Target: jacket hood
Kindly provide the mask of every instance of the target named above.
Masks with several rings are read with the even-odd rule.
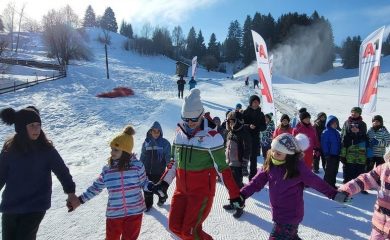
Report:
[[[332,115],[329,115],[326,120],[326,125],[325,123],[326,128],[331,128],[330,124],[334,121],[338,122],[337,123],[337,127],[336,129],[340,131],[341,130],[339,124],[339,122],[338,118]]]
[[[159,129],[160,133],[160,135],[158,139],[163,137],[163,133],[160,123],[157,121],[156,120],[147,132],[146,137],[148,138],[152,138],[151,131],[151,129]]]

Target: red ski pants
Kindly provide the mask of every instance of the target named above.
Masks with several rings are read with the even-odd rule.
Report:
[[[125,217],[117,218],[107,218],[106,221],[106,240],[135,240],[139,237],[142,221],[142,214],[137,214],[139,215],[134,215]]]
[[[205,220],[210,212],[212,205],[214,196],[205,196],[189,195],[181,193],[175,192],[172,198],[171,206],[169,214],[169,228],[175,235],[184,240],[212,240],[213,238],[205,232],[204,232],[202,228],[202,224]]]

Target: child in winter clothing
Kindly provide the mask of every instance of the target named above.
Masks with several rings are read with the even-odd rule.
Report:
[[[372,170],[368,173],[361,174],[356,178],[352,180],[341,186],[340,185],[339,191],[347,192],[350,196],[360,192],[364,190],[368,190],[373,188],[378,189],[377,200],[374,206],[374,211],[372,221],[372,230],[370,239],[375,240],[382,240],[390,238],[390,217],[389,219],[390,211],[389,207],[390,205],[390,188],[389,190],[390,182],[390,150],[384,157],[385,163],[377,166]]]
[[[341,138],[342,146],[340,156],[340,160],[343,164],[343,176],[344,178],[343,183],[345,183],[365,172],[366,168],[366,156],[367,128],[366,124],[362,119],[361,115],[362,109],[359,107],[353,107],[351,110],[351,116],[345,122],[342,128],[341,134]]]
[[[273,120],[272,119],[273,114],[271,113],[267,113],[269,114],[265,114],[266,130],[261,132],[260,133],[260,144],[261,146],[263,159],[265,160],[267,155],[268,150],[271,148],[272,136],[275,130],[275,125]]]
[[[383,154],[385,153],[386,147],[388,147],[390,143],[390,135],[385,126],[383,126],[383,118],[379,115],[375,115],[372,120],[372,127],[368,130],[367,135],[368,139],[367,156],[367,172],[371,171],[374,167],[375,164],[377,166],[384,163]]]
[[[203,118],[204,110],[203,105],[200,99],[200,90],[195,88],[191,90],[190,94],[186,97],[181,111],[181,115],[183,122],[179,124],[174,137],[172,149],[173,160],[168,165],[160,183],[156,185],[157,192],[164,185],[170,184],[176,176],[176,188],[173,195],[168,220],[169,229],[178,237],[182,239],[211,239],[213,238],[202,229],[202,224],[210,213],[216,189],[216,175],[219,174],[229,192],[230,199],[234,199],[239,198],[239,189],[235,182],[230,168],[226,163],[222,136],[207,126],[207,121]]]
[[[6,141],[0,154],[0,191],[5,186],[2,196],[2,200],[0,206],[0,212],[2,212],[2,240],[27,239],[32,240],[36,239],[36,235],[40,224],[51,204],[52,184],[52,171],[56,175],[63,187],[64,192],[68,195],[68,201],[75,203],[78,201],[75,192],[75,184],[63,160],[51,142],[47,139],[45,134],[41,128],[41,119],[38,111],[35,107],[32,106],[16,111],[12,108],[3,109],[0,113],[1,120],[8,125],[15,125],[15,135]]]
[[[293,129],[290,124],[290,119],[288,115],[287,114],[283,114],[280,119],[280,123],[273,133],[273,139],[277,137],[279,135],[283,133],[288,133],[292,134]]]
[[[339,125],[338,119],[334,116],[331,115],[327,117],[326,124],[326,129],[322,132],[321,137],[321,147],[324,158],[326,162],[324,180],[330,185],[336,188],[336,177],[338,172],[339,164],[339,157],[341,149],[341,139],[339,131],[338,133]]]
[[[325,171],[326,162],[321,147],[321,135],[323,131],[324,131],[326,127],[325,125],[327,117],[325,113],[323,112],[321,112],[317,114],[317,118],[314,122],[314,127],[316,131],[317,139],[318,137],[319,147],[316,149],[314,149],[313,164],[313,168],[315,173],[319,173],[319,167],[320,159],[322,162],[322,166]]]
[[[110,143],[111,149],[111,156],[108,160],[108,164],[104,166],[99,176],[94,182],[79,198],[80,203],[83,204],[99,194],[106,187],[108,191],[108,199],[106,215],[106,240],[118,240],[122,235],[122,239],[135,239],[139,236],[142,220],[142,215],[145,208],[145,202],[141,190],[152,191],[154,186],[146,177],[144,165],[136,157],[132,152],[134,142],[133,137],[135,132],[132,126],[127,126],[122,133],[115,137]],[[79,205],[71,206],[74,210]]]
[[[143,144],[141,153],[140,160],[143,164],[145,168],[146,174],[148,179],[154,183],[157,183],[160,179],[165,170],[166,167],[171,158],[171,146],[168,140],[163,137],[163,132],[160,124],[156,120],[146,134],[146,138]],[[146,211],[150,210],[153,204],[153,192],[148,191],[144,191],[145,202],[146,206]],[[165,202],[167,198],[167,189],[163,189],[165,197],[160,197],[157,205],[162,206]]]
[[[242,169],[247,167],[251,151],[251,138],[247,129],[244,125],[241,113],[237,112],[229,112],[227,119],[228,122],[227,127],[228,132],[227,137],[226,151],[225,152],[226,157],[226,161],[232,170],[233,176],[236,183],[240,189],[243,185],[243,178]]]
[[[295,136],[300,133],[305,134],[309,139],[310,144],[308,148],[305,150],[304,154],[304,158],[306,166],[310,169],[313,169],[313,155],[314,149],[318,149],[319,148],[319,144],[315,129],[314,128],[311,124],[310,120],[311,116],[310,115],[306,110],[306,108],[302,108],[299,115],[300,121],[293,130],[293,135]]]
[[[298,227],[304,216],[304,208],[303,193],[305,185],[309,186],[320,192],[331,199],[335,198],[337,191],[316,175],[307,168],[302,160],[304,150],[309,147],[309,140],[304,134],[299,134],[294,138],[291,134],[283,133],[274,139],[271,145],[271,149],[268,153],[267,158],[262,168],[248,185],[244,186],[241,190],[241,197],[245,199],[264,188],[268,182],[272,216],[274,223],[273,229],[269,239],[300,239],[298,236]],[[239,201],[233,201],[233,204],[238,205]]]

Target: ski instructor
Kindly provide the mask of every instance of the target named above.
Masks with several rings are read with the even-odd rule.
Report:
[[[235,206],[242,209],[244,207],[244,203],[239,193],[239,189],[234,180],[231,170],[225,161],[224,145],[224,141],[221,135],[216,131],[208,127],[208,121],[203,117],[204,113],[203,105],[200,99],[200,89],[192,89],[190,93],[185,99],[181,112],[181,117],[183,122],[178,124],[175,134],[172,146],[172,154],[173,158],[169,164],[157,187],[168,186],[176,176],[176,188],[173,195],[168,220],[170,230],[181,239],[214,239],[202,229],[202,224],[210,213],[216,189],[216,179],[218,174],[227,188],[229,193],[230,201],[236,203]]]

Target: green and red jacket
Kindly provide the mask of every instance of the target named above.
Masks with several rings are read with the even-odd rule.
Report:
[[[173,158],[167,168],[161,179],[170,184],[176,176],[176,191],[186,194],[213,196],[215,195],[216,181],[216,175],[219,174],[229,193],[230,198],[235,198],[239,197],[239,189],[234,180],[230,169],[225,160],[224,141],[221,135],[216,131],[206,127],[205,130],[200,130],[190,137],[180,128],[176,130],[172,146],[172,154]]]

